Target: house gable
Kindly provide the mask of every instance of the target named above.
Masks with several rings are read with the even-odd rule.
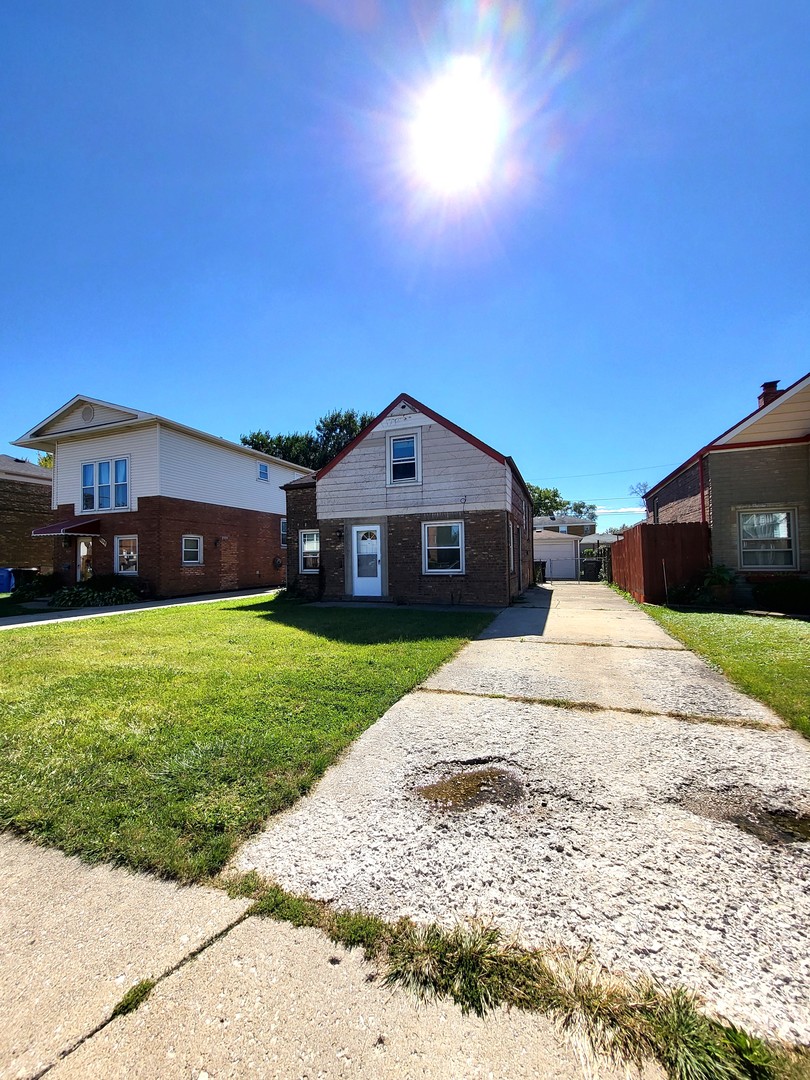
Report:
[[[77,396],[24,435],[17,441],[29,445],[41,441],[52,443],[58,438],[88,433],[114,425],[152,418],[153,414],[132,410],[106,402],[84,396]]]

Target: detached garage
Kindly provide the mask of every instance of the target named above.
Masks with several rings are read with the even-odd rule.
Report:
[[[566,534],[544,529],[534,529],[533,534],[534,563],[546,562],[546,580],[579,580],[579,536]]]

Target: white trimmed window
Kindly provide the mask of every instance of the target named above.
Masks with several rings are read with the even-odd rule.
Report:
[[[269,464],[265,462],[257,461],[257,480],[265,482],[269,482],[270,478],[269,468]]]
[[[203,565],[203,540],[202,536],[196,535],[183,535],[181,545],[182,565],[186,566],[191,565]]]
[[[320,568],[320,537],[319,530],[302,530],[299,534],[299,560],[301,573],[317,573]]]
[[[514,525],[510,522],[509,529],[509,564],[510,572],[514,572],[515,567],[514,550]]]
[[[417,484],[421,482],[420,439],[418,432],[400,434],[399,433],[387,435],[387,484],[392,485]]]
[[[287,548],[287,519],[282,517],[280,524],[280,544],[282,548]]]
[[[766,569],[770,570],[795,569],[797,565],[795,510],[779,508],[764,510],[746,510],[738,513],[740,567],[744,569]]]
[[[114,553],[115,557],[114,572],[122,575],[127,574],[138,575],[138,536],[115,536],[114,541]]]
[[[120,458],[81,463],[81,505],[82,511],[93,511],[129,508],[128,490],[129,478],[129,462],[127,458]]]
[[[426,522],[422,523],[423,537],[423,574],[464,574],[464,523],[460,521],[454,522]]]

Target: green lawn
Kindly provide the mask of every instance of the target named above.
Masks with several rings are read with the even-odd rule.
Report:
[[[365,728],[490,621],[489,614],[306,607],[281,596],[261,602],[245,599],[0,632],[0,828],[16,828],[90,859],[111,859],[185,880],[196,880],[220,870],[237,845],[270,815],[294,802]]]
[[[761,618],[747,615],[673,611],[667,608],[648,605],[643,608],[671,634],[722,670],[740,689],[765,703],[804,735],[810,739],[810,623],[778,618]]]

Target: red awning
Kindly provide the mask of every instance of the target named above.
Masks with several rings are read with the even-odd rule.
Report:
[[[59,535],[100,536],[100,519],[91,519],[84,517],[73,517],[69,519],[32,530],[31,536],[36,537]]]

